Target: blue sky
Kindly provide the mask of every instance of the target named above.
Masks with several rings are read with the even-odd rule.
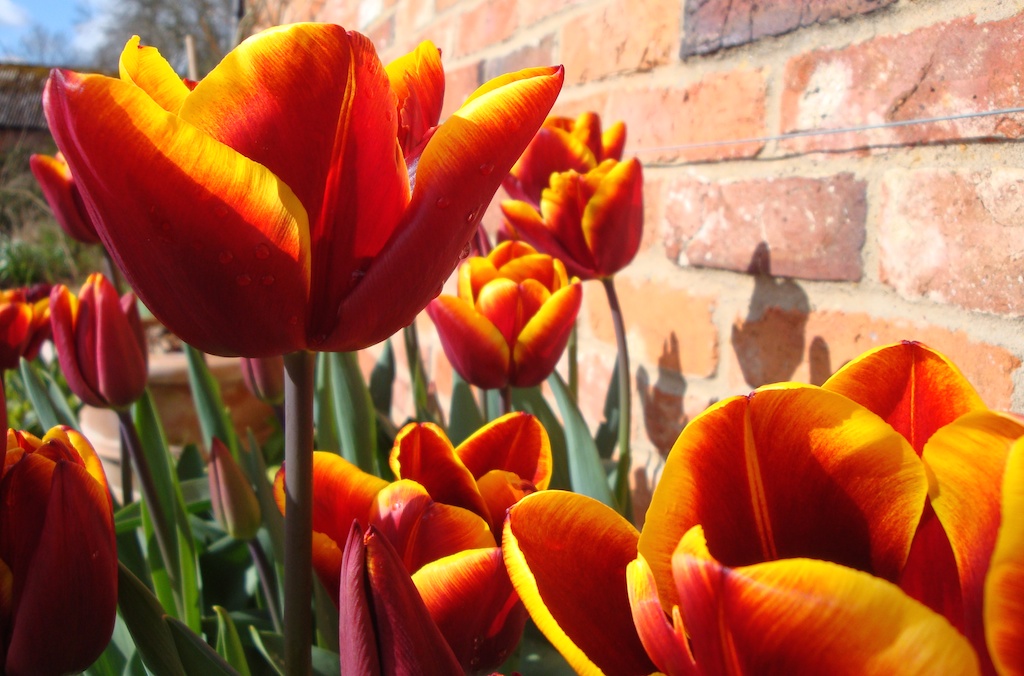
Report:
[[[96,0],[0,0],[0,60],[23,60],[27,55],[21,51],[21,38],[29,32],[33,25],[40,25],[51,33],[62,32],[72,46],[79,49],[88,49],[97,31],[82,30],[85,26],[81,25],[91,12],[95,13],[95,8],[101,6]]]

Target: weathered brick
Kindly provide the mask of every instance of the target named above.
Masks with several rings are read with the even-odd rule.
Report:
[[[453,56],[462,56],[501,42],[506,39],[517,29],[516,2],[509,0],[486,0],[461,14],[458,19],[458,28]]]
[[[770,178],[717,183],[683,177],[669,182],[662,233],[667,256],[681,265],[748,271],[757,248],[768,248],[771,275],[806,279],[858,281],[862,275],[860,253],[865,241],[866,200],[864,182],[847,173],[824,178]]]
[[[1014,316],[1024,315],[1024,268],[1021,263],[1024,258],[1024,168],[1001,168],[984,171],[914,170],[892,170],[885,175],[879,229],[880,271],[881,279],[907,298],[923,297],[972,309]]]
[[[683,43],[680,52],[681,57],[711,52],[748,43],[767,36],[777,36],[811,25],[868,13],[890,4],[896,0],[814,0],[810,2],[793,2],[789,0],[686,0]]]
[[[902,319],[883,319],[860,313],[822,310],[811,312],[796,323],[803,326],[802,331],[793,331],[793,322],[775,334],[775,340],[787,344],[778,348],[787,354],[799,352],[803,357],[788,379],[819,384],[844,364],[869,349],[903,340],[917,340],[943,353],[957,365],[990,407],[1004,410],[1010,406],[1013,393],[1012,373],[1021,366],[1020,358],[1003,348],[973,339],[964,332]],[[772,334],[770,325],[781,323],[777,313],[768,313],[760,330],[767,336]],[[730,374],[743,374],[737,353],[730,350]],[[751,386],[740,377],[731,379],[735,387]]]
[[[504,55],[485,60],[483,64],[483,82],[498,76],[530,67],[555,65],[557,61],[554,36],[549,34],[543,37],[534,44],[526,45]]]
[[[591,13],[567,23],[563,28],[561,36],[562,57],[566,70],[566,83],[579,83],[602,78],[615,73],[649,70],[670,60],[678,31],[680,12],[679,0],[649,0],[639,3],[632,0],[618,0]]]
[[[576,5],[582,4],[588,0],[530,0],[532,1],[519,2],[519,14],[520,24],[524,27],[530,26],[548,17],[566,10]]]
[[[386,52],[395,46],[395,21],[394,14],[381,21],[376,22],[366,31],[366,35],[373,41],[375,47],[385,63],[391,60],[392,57]],[[394,55],[396,57],[400,55],[401,51]]]
[[[1019,105],[1024,82],[1024,13],[1005,20],[979,24],[971,17],[944,22],[901,35],[886,35],[842,49],[823,49],[796,56],[785,67],[781,126],[783,132],[837,128],[995,110]],[[898,145],[993,137],[1020,137],[1024,118],[1020,114],[991,116],[840,134],[796,138],[782,144],[788,150],[830,150],[882,145]]]
[[[656,281],[634,280],[621,273],[615,283],[624,318],[632,359],[638,363],[658,364],[677,351],[679,373],[705,378],[714,374],[718,361],[717,331],[713,321],[714,299]],[[588,325],[596,339],[610,345],[615,345],[614,331],[605,291],[600,283],[588,282],[584,290],[584,310]]]
[[[759,137],[765,135],[765,80],[762,71],[740,70],[708,75],[698,82],[684,88],[656,88],[623,90],[610,97],[601,118],[610,122],[624,120],[629,131],[628,150],[636,153],[645,162],[678,160],[689,162],[754,157],[763,149],[763,143],[756,142],[683,149],[674,148],[679,145]]]

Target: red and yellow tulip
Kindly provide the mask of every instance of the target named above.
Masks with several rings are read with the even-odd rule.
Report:
[[[100,461],[87,440],[72,429],[59,427],[51,429],[41,440],[27,433],[9,429],[0,467],[0,664],[5,674],[57,674],[77,672],[87,668],[103,652],[113,631],[117,597],[117,559],[111,500]]]
[[[50,335],[50,313],[48,297],[35,300],[29,299],[29,289],[0,290],[0,372],[17,368],[21,357],[31,360],[35,358],[42,344]]]
[[[532,247],[520,242],[503,242],[487,256],[470,258],[459,269],[458,296],[441,295],[427,307],[427,312],[435,324],[445,353],[454,368],[467,382],[483,388],[526,387],[537,385],[550,375],[566,345],[582,301],[582,290],[578,280],[569,278],[562,262],[545,254],[538,254]]]
[[[30,167],[57,221],[68,236],[77,241],[87,244],[99,243],[99,237],[88,213],[79,190],[63,155],[59,152],[54,156],[35,154],[30,157]]]
[[[537,624],[580,672],[595,673],[753,674],[776,668],[786,673],[1018,673],[1022,667],[1024,523],[1013,510],[1024,484],[1024,424],[984,409],[964,378],[943,357],[917,344],[907,343],[869,352],[843,369],[823,388],[791,384],[770,386],[718,403],[689,424],[671,451],[640,534],[612,511],[587,498],[551,492],[529,496],[511,508],[502,544],[513,583]],[[875,406],[868,408],[844,395],[866,395]]]
[[[509,581],[491,523],[501,523],[507,508],[523,495],[546,488],[550,480],[551,450],[545,430],[533,416],[515,412],[490,423],[455,449],[440,429],[432,424],[411,424],[400,430],[389,460],[398,480],[392,483],[363,472],[334,453],[314,453],[313,536],[313,565],[328,591],[336,600],[342,593],[344,551],[354,522],[386,539],[416,585],[433,618],[463,668],[472,671],[499,665],[518,641],[527,616]],[[284,503],[284,468],[275,480],[275,495],[282,511]]]
[[[436,49],[425,48],[385,70],[368,38],[331,24],[298,24],[269,29],[243,42],[191,90],[156,51],[131,39],[121,56],[119,79],[55,69],[45,87],[44,106],[52,132],[71,169],[102,240],[144,303],[165,325],[188,342],[209,353],[258,357],[303,350],[353,350],[378,342],[412,321],[454,268],[499,182],[539,127],[561,88],[562,68],[536,68],[497,78],[480,87],[447,122],[420,135],[422,128],[433,126],[439,82]]]
[[[602,133],[600,117],[594,112],[585,112],[574,118],[553,116],[546,119],[544,123],[503,182],[503,186],[512,199],[525,201],[534,206],[540,205],[542,191],[548,187],[552,174],[572,170],[585,174],[607,159],[621,160],[625,142],[626,131],[624,123],[619,121]]]
[[[128,293],[121,298],[112,284],[101,273],[93,273],[86,281],[76,298],[65,285],[54,286],[50,297],[51,319],[54,342],[63,373],[71,390],[87,405],[105,408],[125,408],[140,397],[145,389],[147,380],[147,346],[134,294]]]
[[[524,201],[503,201],[501,208],[512,234],[530,243],[538,250],[563,260],[570,273],[585,280],[608,277],[625,267],[636,255],[642,238],[643,218],[643,179],[641,164],[635,158],[624,162],[609,159],[586,172],[571,170],[551,174],[549,187],[544,189],[538,209]]]

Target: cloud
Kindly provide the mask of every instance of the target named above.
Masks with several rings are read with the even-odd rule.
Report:
[[[29,13],[22,7],[11,0],[0,0],[0,26],[5,26],[20,27],[25,26],[29,23],[30,19]]]

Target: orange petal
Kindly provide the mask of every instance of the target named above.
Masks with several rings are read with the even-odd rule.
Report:
[[[133,84],[143,90],[156,103],[167,112],[177,114],[189,93],[189,89],[155,47],[141,45],[139,36],[133,36],[126,44],[119,59],[119,72],[122,80]]]
[[[432,423],[410,423],[400,430],[395,440],[390,457],[390,467],[398,479],[410,479],[422,485],[434,500],[446,504],[465,508],[486,519],[490,518],[487,506],[477,488],[475,478],[458,457],[453,446],[441,429]]]
[[[396,549],[409,572],[413,573],[427,563],[460,551],[497,546],[486,521],[478,515],[465,509],[434,501],[422,486],[412,480],[401,480],[391,484],[379,493],[371,511],[370,522]]]
[[[492,470],[502,470],[512,472],[529,481],[539,490],[547,489],[551,475],[551,450],[549,438],[543,426],[535,416],[521,412],[515,412],[505,415],[487,424],[464,441],[455,451],[461,461],[469,470],[475,479],[479,479]]]
[[[501,202],[500,206],[505,219],[521,237],[532,244],[536,249],[564,262],[572,258],[572,253],[560,242],[555,233],[548,225],[546,220],[535,207],[524,201],[505,200]]]
[[[439,49],[429,41],[424,41],[414,50],[389,63],[385,69],[393,90],[397,96],[399,120],[398,137],[406,157],[416,154],[428,131],[437,124],[442,110],[445,87],[445,82]]]
[[[442,295],[428,305],[426,311],[436,327],[443,349],[453,368],[468,382],[478,387],[490,389],[507,385],[510,359],[510,347],[500,331],[485,317],[477,312],[470,302],[453,296]]]
[[[594,260],[593,275],[604,277],[619,271],[631,262],[639,249],[643,226],[643,177],[641,165],[636,158],[616,163],[601,180],[597,190],[588,202],[581,221],[583,236]]]
[[[539,205],[542,191],[548,186],[551,173],[574,169],[583,173],[597,164],[596,159],[585,141],[561,128],[550,126],[546,120],[545,125],[539,130],[530,144],[513,167],[504,183],[506,190],[513,199],[522,200],[533,205]]]
[[[480,493],[483,497],[490,515],[490,520],[489,524],[493,533],[501,533],[505,517],[508,509],[524,497],[536,491],[536,486],[529,481],[520,477],[516,473],[500,470],[492,470],[483,475],[477,482]]]
[[[765,387],[746,397],[730,398],[708,409],[688,425],[674,445],[653,496],[638,548],[652,568],[666,609],[679,602],[669,579],[672,553],[682,536],[693,526],[703,524],[711,552],[726,565],[737,566],[782,558],[807,557],[829,560],[895,580],[905,561],[928,489],[922,465],[905,440],[880,418],[845,397],[814,387],[793,384]]]
[[[879,415],[904,436],[919,455],[928,439],[936,430],[968,412],[985,409],[984,404],[974,389],[952,362],[923,344],[911,341],[899,343],[870,350],[847,364],[831,377],[822,387],[847,396]]]
[[[654,669],[634,628],[626,587],[626,565],[636,557],[637,532],[624,518],[597,501],[580,495],[559,491],[541,491],[525,497],[509,511],[502,539],[502,549],[512,583],[537,626],[579,674],[650,674]]]
[[[567,344],[582,302],[582,287],[578,281],[556,291],[529,321],[519,334],[513,353],[515,368],[512,384],[518,387],[530,387],[538,384],[550,375]]]
[[[991,657],[999,674],[1024,674],[1024,439],[1018,439],[1012,446],[1007,462],[1003,480],[1002,501],[1002,520],[984,589],[984,624]]]
[[[424,565],[413,576],[413,581],[418,589],[429,612],[466,673],[495,669],[501,665],[519,642],[528,616],[509,580],[500,548],[494,547],[487,549],[476,549],[457,553]]]
[[[658,596],[657,584],[652,571],[641,554],[627,568],[627,587],[634,623],[644,647],[660,671],[671,676],[697,673],[678,607],[672,607],[672,621],[669,620]]]
[[[959,626],[978,651],[984,669],[988,664],[983,615],[985,578],[996,543],[1001,516],[1001,491],[1008,454],[1014,441],[1024,435],[1024,424],[1014,418],[988,411],[979,411],[964,416],[934,433],[925,445],[922,457],[932,479],[929,491],[930,503],[949,541],[955,558],[963,604],[963,617],[948,618],[954,625]]]
[[[513,345],[523,324],[520,295],[520,285],[509,279],[500,277],[485,285],[479,292],[476,302],[476,311],[491,322],[499,331],[508,344]]]
[[[702,673],[887,674],[979,673],[978,661],[969,644],[946,620],[903,594],[895,585],[862,572],[820,560],[789,559],[732,569],[709,557],[698,526],[684,537],[673,557],[672,568],[681,601],[680,610],[691,639],[694,658]]]
[[[81,196],[62,154],[56,157],[35,154],[30,157],[30,167],[57,221],[68,235],[77,241],[88,244],[99,243],[99,238],[88,214]]]

